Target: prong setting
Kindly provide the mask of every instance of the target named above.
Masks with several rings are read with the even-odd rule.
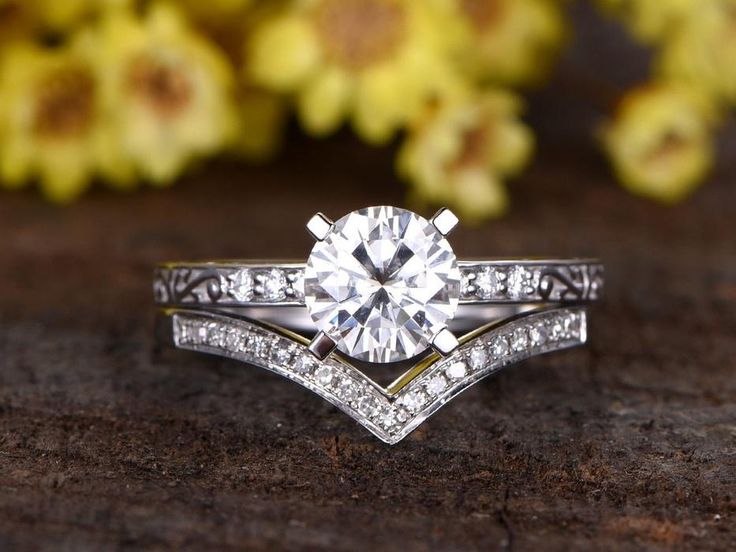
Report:
[[[317,359],[324,360],[336,347],[336,342],[321,330],[311,341],[308,349]]]
[[[306,227],[309,232],[316,240],[321,241],[325,239],[332,229],[334,222],[319,211],[307,222]]]
[[[459,222],[458,217],[450,210],[446,208],[442,208],[434,215],[430,221],[441,234],[445,236],[451,232],[456,227]]]
[[[431,345],[433,349],[443,356],[446,356],[452,353],[459,346],[459,342],[453,333],[445,326],[434,334],[431,340]]]

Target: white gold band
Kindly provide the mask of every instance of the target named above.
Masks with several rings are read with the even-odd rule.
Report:
[[[170,263],[159,265],[154,274],[154,293],[157,304],[168,306],[214,306],[223,307],[278,306],[304,306],[303,277],[305,263],[244,262],[229,261],[205,263]],[[602,296],[604,281],[603,265],[597,259],[514,259],[500,260],[458,261],[462,281],[460,304],[517,303],[572,303],[597,300]]]
[[[238,360],[269,370],[301,384],[331,403],[353,418],[386,443],[394,445],[450,400],[475,383],[504,367],[533,356],[584,344],[587,338],[587,317],[583,307],[569,307],[538,310],[500,324],[488,325],[466,340],[447,357],[434,356],[409,369],[387,387],[380,386],[343,358],[334,356],[319,361],[309,352],[306,340],[243,318],[206,311],[170,309],[162,312],[170,341],[176,348],[208,353]]]

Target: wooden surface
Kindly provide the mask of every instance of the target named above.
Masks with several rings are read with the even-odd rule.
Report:
[[[0,550],[203,549],[232,550],[734,550],[736,543],[736,173],[734,136],[725,135],[721,162],[711,181],[686,204],[667,210],[620,191],[587,140],[594,109],[558,83],[532,101],[532,121],[541,130],[538,159],[513,189],[514,210],[508,218],[477,229],[462,228],[452,236],[458,255],[596,254],[605,258],[609,284],[607,301],[593,312],[590,347],[531,360],[473,387],[397,446],[388,447],[316,396],[263,370],[194,354],[156,352],[152,340],[151,267],[162,259],[274,255],[305,257],[310,243],[301,225],[317,208],[335,216],[367,204],[402,202],[403,188],[393,179],[391,152],[368,149],[344,135],[326,142],[293,141],[279,164],[255,170],[222,162],[189,177],[172,191],[147,191],[127,196],[97,192],[67,210],[42,204],[31,194],[0,195]],[[606,57],[607,50],[578,47],[565,62],[569,70]],[[586,30],[581,38],[595,45],[594,31]]]

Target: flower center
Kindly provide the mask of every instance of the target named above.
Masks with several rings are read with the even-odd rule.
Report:
[[[484,125],[480,125],[466,130],[462,137],[462,143],[458,157],[452,162],[452,169],[461,169],[485,164],[487,157],[488,145],[490,138],[490,133],[488,128]]]
[[[661,141],[649,150],[644,152],[643,159],[645,163],[655,168],[663,169],[680,159],[684,155],[686,155],[691,145],[687,138],[671,130],[661,137]]]
[[[392,0],[323,0],[315,15],[315,24],[328,55],[333,61],[349,69],[359,70],[386,59],[393,55],[404,38],[406,29],[406,14],[404,8]]]
[[[481,33],[492,27],[502,14],[503,8],[502,3],[498,0],[461,0],[461,8],[463,12],[475,28],[477,32]]]
[[[128,77],[128,82],[131,89],[143,102],[149,108],[162,118],[173,118],[182,112],[190,102],[193,94],[191,81],[181,68],[149,55],[140,55],[130,66]]]
[[[35,109],[33,117],[33,130],[36,135],[43,138],[67,138],[80,135],[90,127],[94,113],[95,82],[90,72],[83,67],[71,66],[57,69],[44,77],[38,84]]]

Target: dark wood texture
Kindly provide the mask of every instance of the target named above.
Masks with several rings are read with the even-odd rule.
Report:
[[[45,205],[32,194],[2,194],[0,203],[0,550],[192,549],[315,550],[732,550],[736,548],[736,139],[725,133],[721,162],[710,182],[685,204],[669,210],[628,195],[615,184],[587,138],[596,110],[559,81],[532,102],[532,120],[540,131],[539,155],[531,169],[513,186],[514,209],[509,217],[477,229],[461,228],[452,238],[459,255],[596,254],[606,259],[609,285],[607,301],[593,312],[590,347],[528,361],[472,388],[396,447],[386,446],[316,396],[262,370],[194,354],[156,352],[152,340],[151,267],[162,259],[273,255],[305,257],[310,243],[301,225],[317,209],[336,215],[366,204],[402,202],[403,188],[393,179],[391,152],[367,149],[345,135],[326,142],[293,141],[278,164],[256,170],[225,162],[209,166],[168,191],[145,191],[127,196],[96,192],[68,209]],[[616,64],[594,28],[583,28],[581,41],[564,63],[568,73]],[[617,65],[616,83],[632,78]]]

